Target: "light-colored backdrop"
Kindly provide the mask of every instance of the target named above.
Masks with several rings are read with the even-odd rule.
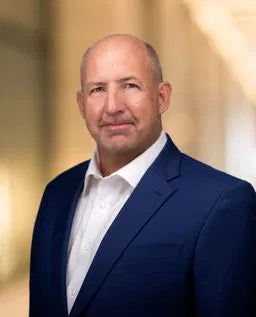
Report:
[[[55,175],[67,168],[90,157],[94,144],[87,132],[78,111],[75,98],[76,92],[79,88],[79,65],[81,56],[85,49],[99,38],[111,33],[129,33],[138,36],[151,43],[159,53],[162,63],[165,78],[173,83],[173,95],[170,108],[164,116],[164,128],[172,137],[181,150],[211,165],[245,179],[256,185],[256,130],[255,103],[237,72],[228,54],[216,39],[217,33],[210,33],[205,24],[194,14],[198,12],[196,7],[192,7],[190,1],[172,0],[81,0],[73,2],[68,0],[44,1],[19,0],[11,1],[3,0],[0,5],[0,33],[2,37],[0,48],[1,77],[0,94],[0,316],[26,316],[28,301],[28,280],[29,256],[32,230],[36,213],[44,186]],[[232,52],[232,40],[229,48]]]

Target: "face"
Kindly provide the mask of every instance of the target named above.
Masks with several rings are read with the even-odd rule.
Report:
[[[131,153],[138,154],[142,152],[154,142],[159,137],[161,130],[161,115],[168,107],[170,91],[170,83],[157,83],[155,82],[150,61],[143,47],[139,44],[119,39],[104,42],[97,45],[89,53],[86,59],[83,76],[83,90],[78,92],[77,99],[81,114],[85,120],[88,130],[96,142],[100,154],[124,154]]]

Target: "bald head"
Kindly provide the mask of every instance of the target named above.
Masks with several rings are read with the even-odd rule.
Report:
[[[125,44],[129,46],[134,46],[134,54],[138,53],[138,49],[140,53],[144,53],[147,60],[150,66],[151,72],[154,80],[158,83],[162,82],[163,80],[162,70],[159,58],[155,50],[149,43],[145,42],[138,38],[134,36],[127,34],[114,34],[103,38],[96,42],[93,46],[88,48],[83,55],[80,66],[80,71],[81,89],[83,89],[83,85],[84,81],[86,65],[91,55],[98,49],[100,49],[107,45],[113,44],[113,46],[117,45],[117,48],[121,44]]]

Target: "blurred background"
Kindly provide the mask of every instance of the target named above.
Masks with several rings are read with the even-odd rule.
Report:
[[[89,136],[79,115],[75,97],[79,86],[79,66],[81,56],[85,49],[98,39],[110,33],[130,33],[150,42],[159,53],[166,79],[171,81],[174,88],[170,109],[164,117],[164,126],[181,150],[217,168],[247,180],[256,186],[256,0],[78,0],[74,1],[64,0],[47,1],[31,0],[1,0],[0,5],[0,192],[0,316],[28,316],[28,277],[30,248],[33,225],[43,189],[48,181],[57,174],[75,164],[89,158],[95,145]]]

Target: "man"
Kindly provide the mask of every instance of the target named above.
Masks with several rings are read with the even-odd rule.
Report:
[[[162,131],[161,116],[168,107],[171,91],[171,84],[162,80],[161,68],[157,55],[151,46],[130,35],[111,35],[99,41],[84,54],[81,65],[81,89],[77,95],[79,109],[90,133],[96,142],[97,148],[91,161],[82,163],[63,173],[48,184],[41,203],[34,230],[31,254],[30,289],[30,317],[51,316],[86,316],[91,317],[114,316],[228,317],[255,317],[256,255],[256,205],[255,192],[250,184],[214,169],[189,157],[178,150],[169,137]]]

